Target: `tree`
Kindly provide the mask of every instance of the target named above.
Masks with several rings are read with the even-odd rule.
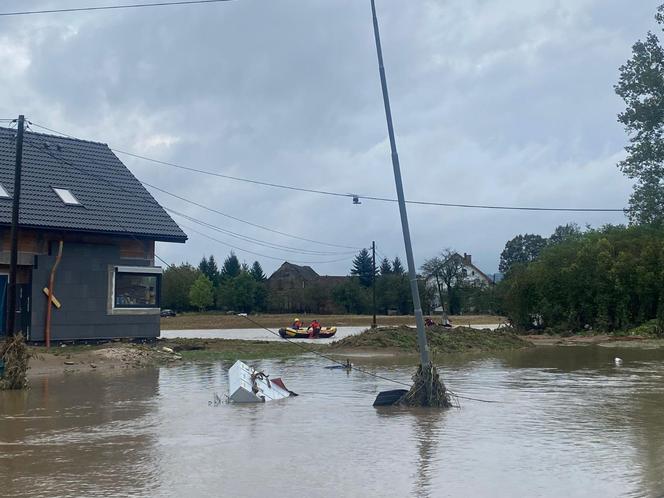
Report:
[[[360,314],[365,312],[368,308],[368,290],[359,283],[359,278],[350,278],[343,283],[335,287],[332,291],[332,296],[335,303],[342,307],[346,313],[351,313]]]
[[[460,301],[457,291],[465,279],[463,260],[459,254],[449,249],[445,249],[439,256],[425,260],[421,268],[425,279],[432,280],[435,284],[438,291],[438,296],[442,307],[447,299],[447,309],[450,314],[457,314],[460,310]]]
[[[547,240],[538,235],[529,234],[518,235],[506,243],[505,247],[500,256],[499,270],[504,274],[508,274],[513,267],[517,264],[525,264],[535,260],[547,244]]]
[[[233,308],[238,311],[246,313],[249,313],[253,311],[255,307],[257,283],[249,273],[243,271],[231,281],[233,297]]]
[[[250,270],[250,273],[254,280],[258,282],[262,282],[266,280],[266,277],[260,264],[258,261],[254,261],[254,262]]]
[[[190,308],[189,295],[190,290],[193,284],[200,274],[200,272],[189,264],[185,263],[178,266],[170,266],[163,273],[161,289],[162,294],[161,301],[162,307],[182,311]]]
[[[576,238],[580,236],[582,232],[578,224],[574,223],[567,223],[569,224],[557,226],[554,231],[548,240],[548,245],[553,245]]]
[[[392,272],[395,274],[400,275],[405,273],[405,270],[398,256],[393,260],[392,265]]]
[[[370,287],[373,282],[373,259],[366,248],[360,251],[353,261],[353,266],[351,270],[351,275],[359,277],[360,284],[365,287]]]
[[[214,291],[212,283],[206,276],[201,274],[194,282],[189,292],[189,299],[191,306],[203,311],[214,303]]]
[[[628,156],[617,165],[628,178],[636,180],[630,200],[629,220],[633,224],[650,224],[658,226],[664,225],[664,62],[664,50],[657,36],[649,30],[644,41],[639,40],[632,46],[632,58],[621,66],[619,81],[614,90],[625,101],[626,110],[618,115],[618,121],[623,124],[628,135],[630,144],[625,147]],[[655,19],[660,26],[664,26],[664,5],[659,6]]]
[[[221,271],[221,279],[224,280],[230,279],[236,277],[240,274],[241,270],[241,266],[239,261],[236,255],[231,251],[230,255],[226,258],[223,264]]]
[[[384,258],[381,262],[379,271],[381,276],[392,274],[392,265],[390,261],[386,258]]]
[[[536,260],[526,265],[516,265],[510,277],[499,284],[503,307],[515,324],[526,329],[539,326],[561,331],[575,331],[590,327],[600,331],[624,330],[646,323],[654,334],[664,334],[664,324],[660,318],[664,315],[664,230],[645,226],[607,226],[597,230],[589,230],[578,237],[547,247]]]

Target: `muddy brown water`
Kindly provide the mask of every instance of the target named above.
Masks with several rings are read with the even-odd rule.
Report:
[[[493,404],[461,400],[461,408],[443,412],[428,410],[374,409],[371,405],[378,390],[399,387],[360,373],[323,369],[328,364],[315,357],[253,362],[274,376],[280,375],[300,397],[259,405],[211,405],[214,394],[226,394],[228,363],[194,364],[105,375],[94,373],[35,379],[27,393],[0,393],[0,496],[54,497],[114,496],[196,497],[200,496],[295,497],[361,496],[548,497],[658,497],[664,495],[664,350],[620,349],[593,347],[545,347],[491,357],[452,358],[439,364],[449,386],[467,396],[501,401]],[[355,358],[368,370],[406,382],[414,369],[409,360]],[[622,367],[613,366],[614,355],[625,359]]]

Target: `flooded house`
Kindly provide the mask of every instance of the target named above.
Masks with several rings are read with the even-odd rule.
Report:
[[[155,264],[155,241],[185,243],[187,236],[106,144],[31,132],[24,135],[19,221],[16,330],[22,330],[28,340],[39,342],[45,339],[47,306],[51,306],[50,338],[54,341],[124,338],[153,338],[159,335],[160,292],[162,268]],[[0,257],[0,335],[6,334],[6,296],[10,257],[10,237],[16,141],[16,130],[0,128],[0,232],[2,239]],[[51,273],[53,277],[52,293],[49,297]]]

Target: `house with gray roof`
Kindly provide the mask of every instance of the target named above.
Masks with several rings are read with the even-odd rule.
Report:
[[[19,218],[19,242],[17,284],[17,326],[30,341],[44,341],[47,307],[51,306],[50,338],[54,341],[91,340],[122,338],[154,338],[159,336],[161,267],[155,264],[155,241],[185,243],[187,236],[106,144],[26,131],[24,137]],[[14,179],[16,130],[0,127],[0,232],[2,239],[0,254],[0,335],[6,333],[6,292],[10,255],[10,232]],[[54,276],[52,294],[48,290],[52,272]]]

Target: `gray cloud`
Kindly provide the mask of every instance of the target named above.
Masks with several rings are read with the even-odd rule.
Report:
[[[4,90],[0,102],[0,118],[24,112],[32,121],[149,156],[233,175],[328,190],[394,196],[394,189],[376,63],[368,1],[285,0],[266,2],[242,0],[221,5],[0,19],[0,82]],[[555,206],[624,207],[631,187],[615,167],[627,138],[614,118],[622,105],[611,89],[634,41],[652,29],[657,0],[628,6],[618,0],[393,1],[379,0],[378,4],[390,89],[407,194],[410,198],[456,202]],[[391,256],[403,253],[397,206],[369,201],[354,207],[349,200],[276,190],[197,175],[120,156],[138,177],[233,215],[307,237],[361,247],[376,239],[381,252]],[[483,269],[495,272],[504,241],[521,232],[549,234],[558,223],[598,224],[624,222],[622,214],[516,213],[410,206],[409,211],[417,261],[449,246],[472,254]],[[159,253],[168,260],[197,262],[204,253],[224,258],[229,248],[192,233],[187,245],[159,244]],[[295,241],[254,229],[156,193],[162,203],[233,231],[291,246]],[[295,255],[234,240],[236,245],[277,258],[310,261],[339,258]],[[347,273],[349,262],[313,266],[322,273]],[[259,259],[269,271],[280,263],[237,251],[240,259]],[[1,9],[24,7],[24,2],[12,1]],[[30,2],[34,8],[63,2]]]

